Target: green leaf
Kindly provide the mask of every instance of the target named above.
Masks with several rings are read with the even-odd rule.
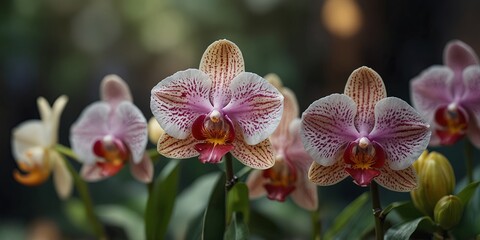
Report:
[[[226,200],[225,185],[226,179],[225,174],[221,174],[215,186],[211,196],[206,210],[203,218],[202,239],[208,240],[211,239],[223,239],[224,234],[225,230],[226,210]]]
[[[393,210],[397,208],[402,207],[410,203],[408,202],[410,201],[405,201],[403,202],[394,202],[390,204],[381,211],[380,215],[384,217],[384,218]]]
[[[242,213],[242,217],[248,225],[250,214],[249,201],[249,197],[248,188],[246,184],[242,182],[238,182],[228,191],[227,196],[227,223],[229,224],[231,220],[233,212]]]
[[[243,220],[243,214],[240,212],[232,212],[232,217],[230,222],[225,233],[224,239],[231,240],[244,240],[248,239],[249,233],[248,227],[247,226]]]
[[[329,230],[325,233],[325,239],[331,239],[344,228],[352,217],[352,216],[356,215],[358,211],[364,207],[368,200],[368,194],[369,193],[365,192],[347,206],[335,219],[332,225]]]
[[[424,216],[424,214],[419,211],[413,204],[413,202],[409,201],[404,204],[402,204],[397,206],[393,209],[400,217],[402,219],[405,221],[410,221]]]
[[[435,224],[431,218],[427,216],[424,216],[411,221],[407,222],[394,226],[387,231],[385,235],[385,239],[388,240],[406,240],[410,239],[410,237],[420,225],[420,224],[424,224],[429,228],[435,228]]]
[[[95,211],[102,220],[102,222],[110,224],[121,227],[125,232],[130,239],[145,239],[144,224],[142,219],[140,215],[122,205],[102,205],[96,207]]]
[[[469,184],[458,193],[457,195],[462,201],[464,205],[467,205],[471,198],[475,192],[475,191],[480,184],[480,181],[478,181]]]
[[[164,167],[162,171],[156,179],[149,197],[147,201],[147,204],[145,212],[145,230],[147,239],[164,239],[175,202],[176,193],[177,191],[179,168],[179,160],[170,160],[170,162]]]

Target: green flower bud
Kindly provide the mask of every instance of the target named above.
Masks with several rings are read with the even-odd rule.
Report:
[[[444,196],[452,194],[455,186],[455,178],[453,169],[449,162],[442,154],[435,152],[428,153],[428,151],[424,151],[417,161],[413,164],[418,176],[418,187],[411,192],[411,196],[415,207],[427,215],[433,217],[433,211],[438,200]]]
[[[440,225],[443,229],[448,230],[457,225],[460,221],[462,217],[463,213],[463,204],[460,198],[454,195],[448,195],[450,196],[445,196],[440,199],[437,203],[434,209],[434,219],[436,223]]]

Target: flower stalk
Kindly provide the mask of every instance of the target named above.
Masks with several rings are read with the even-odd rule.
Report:
[[[312,239],[315,240],[320,240],[321,238],[321,230],[322,226],[321,222],[319,209],[317,209],[311,212],[312,229]]]
[[[382,240],[384,235],[383,231],[383,227],[384,217],[380,215],[382,211],[378,190],[378,186],[376,182],[372,181],[370,185],[370,190],[372,203],[372,207],[375,220],[375,239],[378,240]]]
[[[238,179],[234,174],[232,157],[231,153],[227,153],[225,156],[225,165],[226,171],[225,169],[226,176],[226,180],[225,187],[227,192],[234,186]]]

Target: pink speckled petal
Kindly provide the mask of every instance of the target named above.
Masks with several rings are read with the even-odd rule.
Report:
[[[429,129],[429,125],[422,118],[415,109],[414,109],[404,101],[398,98],[390,97],[379,101],[375,107],[375,127],[369,135],[370,140],[378,142],[385,152],[387,161],[393,170],[401,170],[410,166],[420,155],[426,148],[429,142],[431,133]]]
[[[231,81],[232,98],[229,104],[223,108],[224,113],[230,117],[235,122],[239,125],[246,143],[250,145],[255,145],[269,137],[275,130],[281,120],[283,109],[283,96],[279,91],[264,79],[256,74],[243,72],[236,77]]]
[[[249,198],[252,199],[258,198],[263,196],[266,194],[266,190],[264,186],[267,182],[267,178],[263,177],[263,171],[261,170],[253,170],[249,175],[246,181],[246,185],[248,186],[249,192]]]
[[[416,173],[413,167],[411,166],[405,169],[401,170],[393,170],[388,167],[387,163],[381,170],[380,168],[381,174],[374,179],[377,183],[386,188],[393,191],[402,192],[408,192],[413,190],[417,185],[417,180]]]
[[[273,151],[270,141],[267,139],[255,145],[249,145],[245,143],[238,133],[233,143],[234,147],[230,152],[238,160],[243,164],[252,168],[257,169],[265,169],[269,168],[273,166],[275,162]]]
[[[301,123],[301,119],[298,118],[291,121],[289,128],[289,137],[284,140],[287,144],[284,149],[286,161],[290,162],[294,167],[300,171],[304,174],[305,176],[309,168],[314,160],[312,158],[306,151],[302,142],[300,134]]]
[[[306,172],[298,172],[298,178],[295,184],[295,190],[291,194],[293,201],[299,206],[307,210],[313,211],[317,209],[318,205],[317,186],[308,180]]]
[[[195,150],[194,146],[200,142],[191,136],[191,135],[185,139],[177,139],[167,134],[163,134],[158,141],[157,150],[159,153],[166,157],[171,158],[181,159],[194,157],[200,154]]]
[[[427,121],[432,122],[434,121],[434,116],[435,112],[439,107],[447,105],[452,102],[453,98],[450,86],[453,80],[453,73],[448,67],[434,66],[424,71],[418,76],[411,81],[411,94],[413,106],[422,114]]]
[[[109,133],[109,125],[108,120],[111,109],[110,105],[104,102],[91,103],[86,109],[84,109],[80,116],[70,129],[70,142],[73,150],[77,155],[80,161],[89,164],[94,164],[96,157],[93,152],[93,146],[95,141],[101,138]]]
[[[284,108],[281,120],[278,126],[275,131],[271,134],[270,139],[271,142],[274,147],[281,146],[286,144],[290,144],[289,140],[297,136],[291,136],[290,129],[290,123],[296,119],[301,120],[298,118],[299,114],[298,103],[294,93],[290,89],[282,87],[280,91],[284,97]],[[300,125],[299,124],[296,133],[299,137],[299,129]],[[302,146],[303,149],[303,143]]]
[[[444,59],[444,64],[446,65],[456,72],[462,73],[463,69],[470,65],[475,65],[479,64],[478,56],[476,55],[474,51],[470,46],[463,42],[458,40],[453,40],[448,43],[445,48],[443,53]]]
[[[136,164],[134,162],[130,162],[130,170],[133,176],[139,181],[145,183],[150,183],[152,180],[154,171],[154,167],[152,162],[148,154],[149,153],[144,153],[144,154],[140,162]]]
[[[328,166],[324,166],[317,163],[313,162],[309,170],[308,175],[309,180],[313,183],[322,186],[328,186],[333,185],[341,181],[350,175],[344,170],[346,166],[344,162],[341,158],[336,161],[334,165]]]
[[[239,48],[232,42],[224,39],[216,41],[209,46],[203,54],[200,64],[199,69],[208,75],[213,82],[211,97],[210,99],[215,107],[221,108],[227,104],[230,100],[231,94],[229,86],[230,86],[232,80],[239,74],[244,71],[244,62],[242,54]]]
[[[300,132],[303,144],[306,150],[317,163],[327,166],[333,165],[340,155],[342,155],[342,151],[346,146],[348,142],[353,141],[358,138],[358,133],[354,126],[354,118],[357,110],[355,102],[349,97],[343,94],[333,94],[320,99],[311,104],[305,111],[302,116],[302,123]]]
[[[175,138],[184,139],[190,135],[193,122],[198,116],[211,112],[212,106],[209,100],[210,90],[212,83],[208,76],[204,73],[195,69],[189,69],[184,71],[180,71],[165,79],[158,83],[151,91],[151,99],[150,106],[153,114],[164,131]]]
[[[100,90],[100,95],[102,101],[110,102],[108,103],[115,105],[122,101],[132,101],[132,98],[130,90],[128,86],[123,79],[116,75],[112,74],[104,77],[101,83]]]
[[[471,66],[467,67],[463,73],[466,91],[462,99],[461,104],[463,105],[476,121],[478,125],[480,122],[480,66]],[[476,126],[480,127],[480,125]]]
[[[147,123],[145,118],[140,110],[132,103],[127,101],[122,101],[117,107],[111,120],[110,133],[119,138],[128,146],[131,153],[133,162],[138,164],[142,159],[147,144],[148,138]]]
[[[373,69],[366,67],[360,67],[352,72],[346,84],[344,93],[353,99],[357,106],[357,114],[355,118],[355,125],[359,132],[364,133],[370,132],[374,125],[374,108],[376,103],[380,100],[386,97],[386,90],[382,79]]]

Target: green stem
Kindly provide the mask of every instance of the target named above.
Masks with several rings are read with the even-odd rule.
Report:
[[[372,202],[372,207],[375,220],[375,230],[376,240],[383,240],[383,221],[384,219],[380,217],[382,210],[379,197],[378,186],[376,182],[372,181],[370,185],[371,198]]]
[[[225,156],[225,160],[226,176],[226,180],[225,187],[227,191],[228,192],[236,183],[238,178],[234,175],[233,164],[232,156],[230,152],[228,152]]]
[[[104,228],[94,213],[93,204],[87,185],[80,177],[69,161],[64,157],[62,157],[68,170],[73,177],[76,188],[84,204],[86,213],[88,220],[92,227],[94,232],[98,239],[104,240],[107,239]],[[77,159],[76,155],[74,154],[72,150],[62,145],[57,145],[56,150],[65,156]]]
[[[468,183],[472,183],[474,181],[473,174],[473,147],[470,141],[469,140],[465,140],[465,158],[467,177]]]
[[[315,240],[320,240],[321,238],[321,222],[319,209],[318,209],[311,212],[311,218],[313,231],[312,232],[312,239]]]

